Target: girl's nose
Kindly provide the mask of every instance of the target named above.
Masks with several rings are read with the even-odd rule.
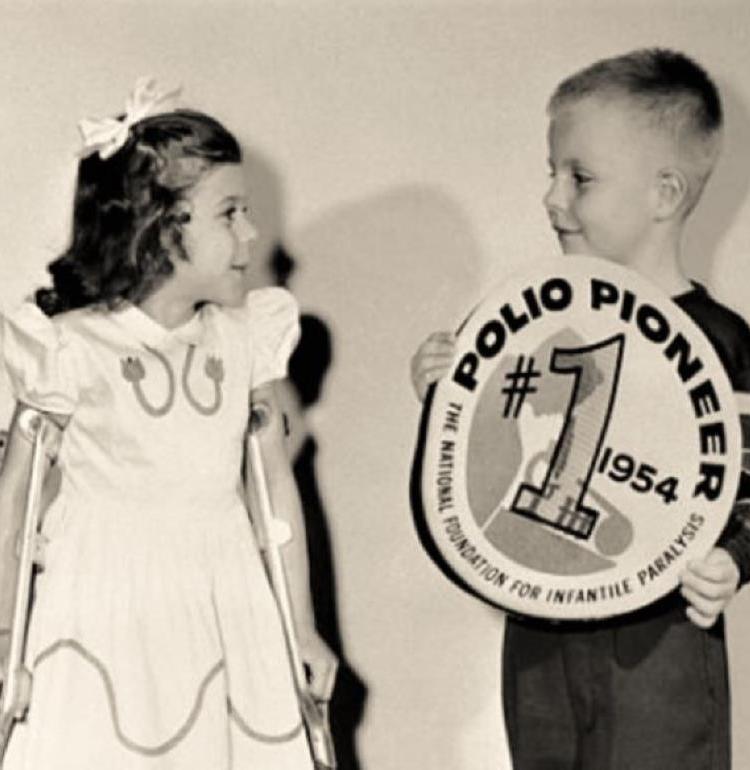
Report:
[[[250,242],[256,240],[258,236],[258,232],[255,226],[249,217],[246,212],[242,212],[241,216],[237,217],[236,222],[236,230],[237,236],[241,242]]]

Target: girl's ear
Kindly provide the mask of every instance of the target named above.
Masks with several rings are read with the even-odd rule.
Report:
[[[170,220],[179,228],[188,223],[191,219],[191,208],[189,202],[183,199],[176,201],[171,210],[169,216]]]
[[[689,184],[686,176],[682,170],[672,167],[668,167],[658,170],[654,191],[654,215],[657,222],[671,219],[682,212],[688,200]]]
[[[185,259],[186,255],[183,245],[183,226],[191,221],[191,216],[189,204],[185,201],[178,201],[174,206],[167,219],[167,223],[161,230],[160,237],[160,241],[162,248],[166,249],[172,257],[176,256]]]

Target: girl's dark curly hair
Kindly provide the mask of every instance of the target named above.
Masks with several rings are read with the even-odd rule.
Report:
[[[79,164],[74,203],[71,242],[67,250],[48,265],[53,287],[38,289],[35,295],[36,304],[48,315],[99,303],[114,307],[124,300],[138,302],[148,295],[173,271],[168,246],[173,244],[182,258],[187,258],[181,247],[180,226],[188,215],[179,213],[177,204],[211,165],[222,163],[240,163],[241,151],[238,142],[218,121],[202,113],[189,110],[178,110],[142,119],[130,128],[127,143],[106,161],[96,153],[82,159]]]

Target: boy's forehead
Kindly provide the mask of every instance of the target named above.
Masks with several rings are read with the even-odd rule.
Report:
[[[560,104],[550,116],[548,139],[550,149],[574,149],[580,152],[612,153],[621,152],[625,149],[651,151],[654,147],[654,132],[649,129],[643,111],[623,96],[586,96]]]
[[[561,128],[566,131],[587,132],[603,134],[611,131],[616,128],[625,129],[630,129],[642,122],[643,115],[633,104],[624,98],[618,97],[585,96],[567,101],[557,107],[550,117],[550,128]]]

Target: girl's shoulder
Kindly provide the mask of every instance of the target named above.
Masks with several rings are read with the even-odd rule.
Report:
[[[278,287],[268,287],[250,291],[241,306],[233,308],[212,308],[212,312],[221,318],[226,330],[247,353],[252,373],[252,385],[257,386],[271,380],[282,378],[286,375],[288,360],[299,338],[299,308],[296,300],[288,290]]]
[[[219,312],[224,314],[236,322],[262,329],[288,324],[290,320],[296,320],[300,314],[297,302],[293,295],[285,288],[272,286],[252,290],[248,292],[242,305],[234,308],[219,308]]]
[[[3,340],[5,347],[13,341],[21,348],[27,348],[34,351],[58,349],[67,345],[69,336],[65,317],[67,313],[49,317],[32,300],[25,300],[13,306],[4,308],[0,312],[0,324]]]
[[[26,301],[0,313],[0,345],[2,349],[2,357],[15,397],[39,408],[63,414],[71,414],[77,401],[78,382],[80,375],[80,365],[77,354],[76,335],[71,329],[67,313],[51,317],[46,316],[36,304],[30,301]]]

